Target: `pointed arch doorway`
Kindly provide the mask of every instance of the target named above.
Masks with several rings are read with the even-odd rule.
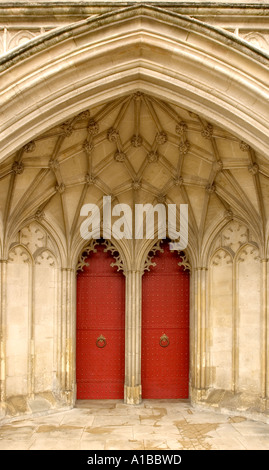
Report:
[[[76,365],[77,399],[123,399],[124,393],[125,325],[125,279],[122,273],[117,271],[117,267],[110,266],[115,260],[102,244],[98,243],[94,248],[93,252],[87,256],[83,263],[83,270],[77,274],[77,318]]]
[[[159,399],[188,398],[189,394],[189,272],[177,264],[181,261],[181,256],[174,252],[170,251],[168,242],[164,242],[162,246],[163,252],[157,252],[152,260],[156,265],[143,275],[142,286],[142,360],[141,367],[142,399]]]

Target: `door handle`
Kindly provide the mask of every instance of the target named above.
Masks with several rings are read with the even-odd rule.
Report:
[[[96,342],[96,346],[99,348],[103,348],[105,347],[107,343],[106,344],[106,339],[102,334],[97,338]]]
[[[170,342],[169,337],[165,334],[164,334],[160,337],[160,341],[159,343],[161,347],[165,347],[169,346]]]

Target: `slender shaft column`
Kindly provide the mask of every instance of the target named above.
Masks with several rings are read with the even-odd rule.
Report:
[[[138,271],[133,270],[126,273],[126,305],[125,350],[125,375],[124,398],[125,403],[132,404],[139,404],[141,401],[141,297],[142,273]]]
[[[262,287],[261,291],[262,293],[262,306],[261,327],[262,335],[261,339],[262,339],[261,343],[262,347],[261,356],[262,372],[261,376],[262,380],[262,385],[261,383],[262,388],[261,395],[263,399],[268,398],[268,346],[267,348],[268,342],[268,318],[267,300],[268,302],[267,295],[267,267],[268,259],[261,259],[261,263]]]
[[[74,275],[74,270],[70,268],[63,268],[62,271],[63,276],[62,277],[62,390],[68,402],[72,402],[74,378],[74,367],[73,360],[74,356],[73,345],[74,343],[72,334],[73,330],[72,326],[74,321],[72,313],[73,311],[73,284],[72,279]]]
[[[7,271],[7,260],[0,260],[0,278],[1,282],[0,289],[1,296],[0,313],[0,359],[1,357],[0,364],[0,397],[1,407],[3,407],[3,413],[5,405],[6,397],[6,293]]]
[[[195,272],[196,274],[196,278],[195,282],[196,286],[196,311],[197,313],[195,323],[196,336],[195,355],[194,363],[195,365],[195,387],[197,391],[205,388],[206,384],[206,316],[206,274],[207,268],[203,267],[198,267]]]

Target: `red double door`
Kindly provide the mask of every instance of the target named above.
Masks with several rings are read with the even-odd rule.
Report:
[[[125,352],[125,277],[111,266],[113,259],[109,253],[105,252],[103,245],[97,245],[97,253],[91,254],[87,261],[89,265],[78,275],[77,284],[77,346],[76,355],[77,377],[77,399],[122,399],[124,394]],[[164,253],[157,253],[154,259],[156,266],[143,275],[142,307],[142,398],[188,398],[189,351],[189,274],[177,265],[181,257],[169,250],[168,244],[164,243]]]

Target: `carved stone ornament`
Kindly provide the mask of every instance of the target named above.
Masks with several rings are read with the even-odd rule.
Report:
[[[157,162],[159,158],[158,153],[153,151],[150,151],[147,156],[148,161],[151,163]]]
[[[83,144],[83,149],[84,149],[86,153],[90,154],[94,149],[94,145],[90,142],[87,140],[85,140]]]
[[[143,93],[141,92],[136,92],[135,94],[134,92],[133,99],[136,101],[140,101],[142,99],[143,95]]]
[[[59,193],[62,194],[65,190],[66,188],[64,184],[62,183],[60,184],[55,186],[55,190]]]
[[[39,209],[39,210],[36,211],[35,216],[36,217],[34,217],[36,221],[41,221],[45,219],[45,212]]]
[[[136,191],[140,189],[141,187],[141,183],[138,181],[133,181],[132,186],[132,188]]]
[[[92,119],[91,119],[88,125],[88,133],[92,136],[94,136],[98,134],[99,130],[99,124],[95,121]]]
[[[248,151],[250,148],[249,144],[245,143],[247,142],[241,141],[239,145],[240,149],[244,152]]]
[[[144,264],[143,274],[146,271],[150,271],[150,267],[152,266],[156,266],[156,263],[152,261],[157,251],[160,251],[162,254],[164,251],[161,247],[162,240],[159,240],[149,252]]]
[[[190,273],[191,271],[191,266],[189,262],[186,254],[182,254],[181,252],[181,260],[178,264],[178,266],[183,267],[185,272],[185,270],[188,270]]]
[[[174,182],[175,186],[182,186],[183,182],[183,178],[181,177],[176,177],[175,179],[174,177]]]
[[[216,191],[216,187],[215,184],[211,183],[213,184],[208,184],[205,188],[206,192],[209,194],[211,194],[215,192]]]
[[[12,166],[12,169],[13,173],[18,175],[22,174],[24,170],[24,166],[22,162],[19,162],[15,161]]]
[[[90,117],[90,110],[86,110],[82,112],[76,117],[80,120],[83,120],[91,118]]]
[[[117,130],[113,128],[110,128],[107,132],[107,139],[111,142],[116,142],[119,136],[119,134]]]
[[[120,162],[124,162],[126,158],[126,154],[123,152],[116,152],[116,154],[114,156],[115,161]]]
[[[213,164],[213,169],[216,173],[222,171],[223,167],[223,162],[220,160],[216,161]]]
[[[188,142],[187,140],[185,141],[180,142],[179,147],[179,153],[185,155],[189,152],[190,146],[189,140]]]
[[[124,264],[118,251],[116,247],[112,244],[110,240],[106,240],[101,244],[105,245],[106,249],[105,247],[104,252],[111,252],[112,257],[115,259],[115,262],[111,263],[110,266],[113,267],[117,267],[117,271],[122,271],[125,276],[125,269]]]
[[[91,252],[96,253],[97,251],[95,248],[96,245],[98,245],[98,241],[91,239],[87,247],[85,248],[80,256],[79,260],[76,267],[76,273],[78,273],[78,271],[83,271],[83,269],[84,267],[89,265],[90,264],[85,261],[86,260]]]
[[[32,141],[28,142],[25,146],[24,144],[23,150],[27,153],[30,153],[34,151],[36,147],[36,145],[34,141]]]
[[[58,159],[51,159],[49,162],[49,168],[54,171],[58,169],[59,167],[59,163]]]
[[[87,173],[85,176],[85,181],[88,185],[95,184],[96,182],[96,178],[94,176]]]
[[[177,124],[175,130],[176,134],[180,135],[182,138],[187,130],[187,126],[186,122],[182,121],[181,122]]]
[[[157,144],[162,145],[166,143],[168,138],[167,139],[167,134],[163,131],[159,132],[156,136],[156,140],[155,138]]]
[[[213,126],[211,124],[207,124],[207,126],[202,130],[201,134],[204,138],[209,139],[211,139],[213,135]]]
[[[68,137],[72,135],[73,129],[72,125],[68,122],[65,123],[64,123],[60,126],[62,131],[64,135],[64,136]]]
[[[233,218],[233,214],[232,210],[226,210],[224,213],[224,217],[229,220],[232,220]]]
[[[253,164],[248,166],[248,170],[250,174],[255,175],[259,172],[259,167],[257,163],[253,163]]]
[[[142,146],[143,140],[141,136],[139,135],[134,135],[131,139],[131,145],[136,148],[137,148]]]

